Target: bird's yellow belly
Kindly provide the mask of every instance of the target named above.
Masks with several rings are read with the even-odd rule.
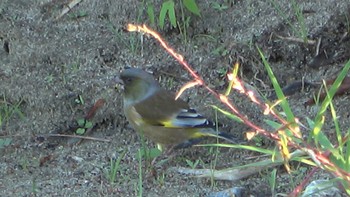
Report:
[[[166,145],[176,145],[185,141],[192,138],[196,137],[196,129],[171,128],[160,126],[150,125],[144,122],[137,112],[133,109],[130,110],[125,110],[125,114],[128,120],[132,126],[137,132],[141,133],[147,138],[151,140],[156,143]]]
[[[165,128],[161,126],[145,126],[141,128],[140,129],[140,133],[141,132],[147,137],[153,141],[160,144],[167,145],[176,145],[181,143],[189,139],[193,138],[193,136],[195,132],[187,129],[175,128]]]

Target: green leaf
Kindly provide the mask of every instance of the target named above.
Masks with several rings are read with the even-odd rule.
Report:
[[[270,79],[273,85],[275,91],[279,100],[281,100],[280,105],[285,113],[287,117],[288,122],[292,123],[295,119],[294,115],[287,101],[279,84],[272,70],[263,53],[258,46],[257,49],[259,53],[264,65]]]
[[[76,134],[81,135],[83,135],[85,133],[85,129],[83,128],[79,128],[76,130]]]
[[[190,160],[186,159],[186,161],[187,165],[191,167],[192,169],[194,165],[194,163]]]
[[[169,7],[168,15],[170,20],[171,25],[175,28],[177,26],[177,22],[175,12],[175,8],[174,3],[172,0],[171,3]]]
[[[345,65],[332,85],[327,93],[327,97],[322,101],[321,107],[316,116],[314,120],[315,124],[314,128],[312,130],[311,134],[315,136],[316,143],[317,145],[317,140],[319,139],[317,136],[322,128],[324,120],[324,114],[326,111],[338,89],[341,84],[343,80],[347,75],[348,72],[350,68],[350,59]]]
[[[4,148],[6,146],[10,145],[12,141],[12,139],[10,138],[3,138],[5,139],[0,139],[0,148]]]
[[[187,165],[191,167],[193,169],[195,169],[198,164],[199,164],[199,160],[198,159],[194,162],[193,162],[190,160],[186,159],[185,162],[186,160]]]
[[[343,168],[347,171],[350,171],[350,138],[348,136],[350,136],[350,129],[348,129],[347,134],[344,136],[347,136],[347,141],[345,142],[344,147],[346,147],[346,150],[344,155],[345,161],[345,168]]]
[[[198,16],[201,16],[200,11],[195,1],[196,0],[183,0],[183,3],[186,8],[192,13]]]
[[[93,127],[93,123],[90,121],[88,121],[86,122],[84,127],[87,128],[92,128]]]
[[[83,118],[79,119],[77,121],[79,127],[84,127],[85,125],[85,119]]]
[[[159,26],[162,30],[164,27],[166,14],[168,13],[170,22],[173,27],[176,27],[176,19],[175,14],[174,1],[170,0],[169,1],[163,2],[159,17]]]
[[[123,154],[119,155],[117,160],[111,158],[110,161],[110,169],[108,171],[108,178],[110,182],[114,183],[116,180],[117,173],[119,172],[120,168],[121,164],[120,166],[121,161],[125,156],[127,152],[127,149],[126,149],[121,153]]]
[[[229,8],[227,7],[229,6],[218,4],[220,3],[214,2],[212,4],[212,8],[217,10],[222,11]]]
[[[151,159],[152,157],[152,159],[157,157],[161,155],[163,153],[157,148],[153,148],[149,149],[149,155]]]
[[[155,22],[154,7],[153,4],[149,3],[147,3],[147,11],[148,17],[152,26],[156,23]]]
[[[283,124],[277,123],[276,122],[271,120],[266,119],[263,121],[274,129],[276,130],[280,128],[282,125]]]
[[[142,157],[149,158],[147,159],[152,159],[157,157],[161,155],[162,152],[157,148],[153,148],[149,149],[145,148],[141,148],[139,151]]]
[[[167,11],[168,11],[166,5],[165,7],[166,3],[167,2],[164,2],[161,8],[159,16],[158,24],[161,29],[164,29],[165,18]]]
[[[237,116],[233,114],[218,107],[214,105],[211,105],[211,107],[215,109],[216,110],[217,110],[229,118],[237,122],[238,122],[242,123],[243,121]]]

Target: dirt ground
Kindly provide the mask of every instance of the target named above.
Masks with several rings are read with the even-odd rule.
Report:
[[[176,156],[161,167],[156,167],[153,171],[147,170],[146,161],[142,161],[142,173],[139,170],[138,150],[142,147],[140,138],[130,127],[123,114],[121,89],[115,89],[114,77],[127,66],[138,67],[153,72],[163,86],[174,91],[190,79],[190,75],[151,38],[135,33],[125,32],[126,23],[149,23],[144,2],[135,0],[101,1],[84,0],[61,18],[56,18],[65,6],[68,0],[0,0],[0,52],[0,102],[19,106],[9,120],[4,121],[0,130],[0,135],[12,139],[11,145],[1,148],[0,179],[0,196],[140,196],[139,180],[142,175],[142,196],[207,196],[212,192],[240,186],[253,196],[272,196],[267,178],[270,169],[237,182],[217,181],[180,174],[170,169],[177,167],[189,167],[185,160],[201,160],[196,168],[210,168],[215,157],[208,147],[195,147],[178,151]],[[256,45],[264,52],[282,87],[299,80],[315,83],[336,77],[343,66],[350,58],[350,27],[350,4],[348,0],[296,1],[302,11],[308,38],[317,42],[308,44],[285,38],[297,38],[301,25],[289,0],[278,1],[252,0],[245,1],[227,0],[223,1],[198,1],[201,17],[184,13],[191,18],[186,39],[179,31],[166,25],[164,30],[157,29],[171,46],[185,57],[198,73],[217,91],[224,91],[228,84],[224,72],[237,61],[241,63],[241,78],[265,96],[273,95],[272,86],[257,51]],[[94,126],[89,135],[110,141],[85,140],[77,145],[77,139],[52,137],[48,138],[43,134],[56,133],[74,128],[76,120],[84,117],[98,99],[104,99],[105,103],[92,119]],[[219,169],[254,162],[250,158],[257,158],[257,153],[233,149],[221,148],[215,167]],[[208,117],[216,117],[211,105],[219,102],[200,87],[187,91],[182,97]],[[311,98],[314,88],[292,94],[288,99],[296,115],[303,121],[308,117],[313,118],[319,106],[304,106],[304,102]],[[264,118],[260,110],[244,97],[236,94],[235,105],[254,122],[262,126]],[[284,168],[279,167],[276,192],[287,193],[293,189],[291,182],[297,185],[302,179],[304,174],[287,174]],[[343,95],[335,99],[335,106],[340,120],[340,126],[344,131],[349,128],[349,95]],[[243,140],[246,127],[219,114],[220,127]],[[111,159],[122,157],[116,183],[111,183],[107,178]],[[314,179],[331,177],[320,170]],[[323,129],[332,136],[333,128],[331,124]],[[321,38],[320,55],[316,55],[317,44]],[[214,10],[214,2],[226,7]],[[154,5],[159,12],[160,1]],[[272,3],[277,2],[280,12]],[[149,148],[154,145],[148,141]],[[261,145],[267,147],[272,143]]]

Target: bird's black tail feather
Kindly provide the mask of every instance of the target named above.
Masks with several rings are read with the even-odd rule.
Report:
[[[219,132],[218,134],[219,138],[221,138],[227,141],[235,144],[239,143],[239,140],[237,138],[232,135],[228,133],[223,132]]]
[[[217,138],[223,139],[231,143],[235,144],[239,144],[242,142],[232,135],[228,133],[223,132],[219,132],[219,133],[211,135],[209,136],[215,137],[219,137]],[[190,139],[175,146],[174,149],[177,149],[188,148],[192,146],[201,142],[204,138],[204,137],[200,138],[196,138]]]
[[[203,139],[204,138],[193,138],[195,139],[190,139],[175,146],[174,149],[179,149],[188,148],[196,144],[200,143]]]

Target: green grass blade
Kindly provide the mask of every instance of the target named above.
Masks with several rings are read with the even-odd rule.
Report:
[[[269,77],[271,81],[276,92],[276,94],[279,100],[281,100],[280,104],[287,117],[288,122],[294,122],[295,117],[294,116],[289,105],[277,80],[277,79],[274,74],[263,53],[262,52],[258,46],[257,48],[260,55],[266,70],[267,70],[268,74]]]
[[[215,110],[219,110],[218,111],[226,116],[231,119],[237,122],[238,122],[242,123],[243,121],[237,116],[229,112],[218,107],[214,105],[211,105],[211,108],[212,106]]]
[[[324,114],[326,111],[332,100],[343,80],[346,76],[350,68],[350,59],[345,65],[344,67],[336,79],[333,84],[330,88],[328,93],[326,97],[323,101],[321,105],[321,107],[317,114],[315,118],[315,125],[313,129],[312,130],[312,134],[315,138],[315,143],[318,144],[319,136],[321,130],[323,126],[324,120]]]
[[[155,19],[154,8],[153,4],[149,3],[147,3],[147,14],[151,24],[153,27],[155,24]]]
[[[201,16],[200,11],[195,1],[196,0],[183,0],[183,3],[186,8],[192,13],[198,16]]]

